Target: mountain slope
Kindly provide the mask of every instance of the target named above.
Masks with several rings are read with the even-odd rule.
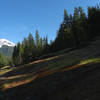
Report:
[[[62,55],[58,55],[50,58],[40,60],[24,65],[14,68],[9,68],[1,71],[0,83],[1,91],[1,99],[4,100],[34,100],[32,99],[37,100],[99,100],[100,98],[100,85],[99,87],[100,81],[100,37],[98,37],[88,46],[84,48],[80,49],[73,50],[67,53],[67,52],[62,53]]]
[[[0,51],[3,55],[8,57],[12,56],[13,50],[13,46],[14,48],[15,44],[5,39],[0,39]]]
[[[4,45],[0,48],[0,54],[1,52],[4,56],[9,57],[11,57],[13,52],[13,50],[14,48],[10,46],[11,47]]]
[[[8,40],[4,39],[0,39],[0,48],[4,45],[11,47],[14,47],[16,45]]]

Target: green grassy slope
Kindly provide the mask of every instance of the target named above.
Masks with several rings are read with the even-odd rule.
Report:
[[[84,100],[90,98],[92,98],[88,100],[97,100],[96,97],[100,97],[95,95],[99,95],[99,87],[98,87],[100,82],[99,81],[100,73],[99,75],[100,67],[99,69],[100,61],[100,37],[98,37],[88,46],[84,48],[70,51],[71,52],[65,53],[65,52],[56,56],[45,59],[40,60],[24,65],[22,65],[16,68],[8,68],[0,70],[0,100],[77,100],[75,99],[79,100],[81,99]]]

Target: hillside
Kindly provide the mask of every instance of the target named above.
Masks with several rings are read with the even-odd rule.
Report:
[[[2,70],[0,70],[0,100],[99,100],[100,98],[100,86],[99,88],[100,80],[100,54],[100,37],[97,37],[86,47],[79,49],[69,51],[68,53],[66,52],[65,51],[60,54],[59,53],[55,56],[48,58],[40,60],[16,67],[11,68],[9,67],[2,68]]]
[[[13,47],[8,47],[10,46],[3,45],[0,49],[0,54],[1,52],[4,56],[11,57],[14,49]]]

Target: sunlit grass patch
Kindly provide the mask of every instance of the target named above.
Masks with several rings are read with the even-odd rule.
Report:
[[[82,67],[85,65],[96,63],[99,63],[100,62],[100,58],[90,58],[92,59],[87,59],[80,61],[81,62],[77,64],[69,67],[67,67],[61,70],[63,71],[67,71],[71,70]]]
[[[78,64],[70,67],[65,68],[61,70],[63,72],[72,70],[77,68],[81,68],[79,67],[83,66]]]
[[[58,70],[51,70],[43,72],[39,74],[38,73],[38,78],[41,78],[52,74],[56,72],[58,72]]]
[[[9,66],[5,66],[1,68],[1,70],[8,69],[11,67]]]
[[[16,76],[5,77],[5,80],[17,79],[20,78],[18,79],[28,76],[26,75],[14,75]]]
[[[34,74],[34,73],[30,73],[28,74],[18,75],[6,77],[1,77],[0,88],[2,88],[2,90],[6,90],[10,88],[16,87],[20,85],[23,85],[29,83],[34,80],[36,79],[37,75]]]
[[[59,57],[60,56],[56,56],[48,58],[35,61],[29,64],[35,64],[46,61],[51,60],[52,60]]]
[[[7,69],[5,70],[0,70],[0,75],[6,74],[7,73],[11,71],[13,69]]]
[[[0,76],[1,76],[10,72],[15,69],[16,69],[16,67],[4,66],[6,67],[2,67],[0,70]]]
[[[89,59],[86,59],[81,61],[80,64],[80,65],[84,65],[93,63],[97,63],[100,62],[100,58],[93,58]]]
[[[37,78],[37,75],[34,76],[29,78],[27,78],[23,80],[17,81],[18,80],[15,81],[9,82],[7,83],[6,81],[6,83],[2,85],[2,91],[4,91],[8,89],[16,87],[22,85],[29,83]]]

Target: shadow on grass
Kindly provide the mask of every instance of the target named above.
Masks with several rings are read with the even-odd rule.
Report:
[[[59,72],[65,72],[75,69],[82,67],[84,67],[86,65],[90,64],[99,63],[100,62],[100,58],[93,58],[89,59],[81,60],[80,62],[76,61],[73,62],[72,65],[66,66],[66,65],[65,61],[60,64],[60,66],[56,67],[58,66],[50,68],[48,66],[47,70],[45,67],[43,68],[38,69],[38,71],[26,74],[24,74],[6,77],[3,79],[1,80],[3,81],[0,87],[1,87],[3,91],[7,90],[7,89],[16,87],[22,85],[29,83],[37,79],[45,77],[53,74]]]

